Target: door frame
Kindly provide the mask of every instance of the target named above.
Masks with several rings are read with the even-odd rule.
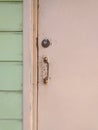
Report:
[[[37,34],[37,4],[38,0],[23,0],[23,130],[37,130],[37,96],[37,48],[36,44]]]

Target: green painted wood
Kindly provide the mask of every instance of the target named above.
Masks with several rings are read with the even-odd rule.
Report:
[[[22,33],[0,33],[0,61],[22,61],[23,54],[22,54],[23,52],[22,47],[23,49],[22,42],[23,44],[22,39]]]
[[[22,122],[18,120],[0,120],[0,130],[22,130]]]
[[[23,23],[22,20],[23,18],[22,13],[23,7],[21,6],[23,6],[22,2],[0,2],[0,31],[22,31],[22,27],[23,29],[22,24]]]
[[[8,1],[6,2],[15,1],[24,1],[22,0],[0,0],[1,1]]]
[[[22,121],[17,119],[22,119],[22,90],[22,70],[23,52],[22,48],[23,48],[22,42],[23,44],[22,37],[23,37],[21,32],[23,29],[23,24],[22,26],[23,20],[22,12],[23,8],[23,4],[21,1],[23,0],[0,0],[0,123],[0,130],[22,130]],[[20,1],[18,2],[14,2],[16,1]],[[5,2],[6,1],[8,1],[9,2]],[[17,33],[15,32],[16,30],[17,32]],[[2,1],[4,1],[4,2],[1,2]]]
[[[0,120],[3,119],[22,119],[22,93],[18,92],[0,92]]]
[[[22,82],[22,63],[20,62],[21,63],[17,62],[13,63],[12,62],[6,63],[8,62],[0,62],[0,90],[22,90],[22,85],[23,87]]]

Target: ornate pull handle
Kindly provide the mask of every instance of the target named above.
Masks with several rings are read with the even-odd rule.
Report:
[[[44,57],[43,60],[46,65],[47,69],[46,77],[43,79],[44,84],[47,84],[48,83],[49,75],[49,65],[48,58],[46,57]]]

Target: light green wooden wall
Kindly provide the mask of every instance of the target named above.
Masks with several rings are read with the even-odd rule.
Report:
[[[0,130],[22,130],[22,100],[23,84],[22,80],[23,74],[22,76],[23,62],[23,19],[23,1],[21,0],[0,0]]]

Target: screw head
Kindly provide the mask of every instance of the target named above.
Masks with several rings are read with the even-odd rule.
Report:
[[[48,39],[44,39],[42,42],[42,47],[46,48],[50,46],[50,41]]]
[[[48,82],[48,79],[46,78],[45,77],[44,82],[47,86]]]
[[[43,58],[44,62],[48,62],[48,58],[46,57]]]

